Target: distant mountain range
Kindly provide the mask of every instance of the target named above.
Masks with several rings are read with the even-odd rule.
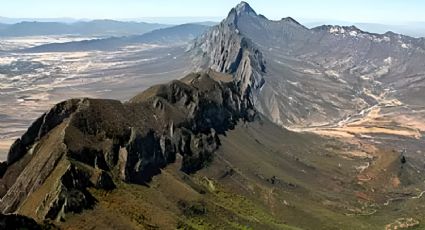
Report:
[[[10,25],[2,23],[0,23],[0,30],[2,30],[10,26]]]
[[[55,22],[68,23],[72,23],[80,21],[84,21],[82,20],[77,20],[79,19],[65,17],[61,18],[19,18],[1,17],[0,15],[0,23],[7,24],[14,24],[27,21],[47,22]],[[87,21],[91,21],[89,20],[84,20]]]
[[[213,22],[217,24],[221,21],[222,17],[141,17],[139,18],[124,18],[116,19],[108,18],[111,20],[126,22],[141,22],[162,24],[175,25],[191,23],[202,22],[206,21],[207,22]],[[53,22],[66,23],[87,22],[95,20],[103,20],[101,19],[92,19],[82,18],[80,19],[67,17],[59,18],[17,18],[1,17],[0,15],[0,23],[7,24],[14,24],[22,22],[34,22],[32,21],[41,22]]]
[[[20,32],[20,36],[35,35],[46,35],[45,33],[52,24],[59,25],[61,30],[56,31],[52,29],[48,35],[53,34],[61,34],[59,31],[64,31],[72,34],[93,35],[114,35],[114,36],[135,34],[169,26],[184,24],[199,24],[211,26],[218,24],[221,19],[218,17],[148,17],[121,19],[101,19],[97,20],[66,18],[14,18],[0,17],[0,36],[14,36]],[[425,37],[425,22],[413,21],[415,22],[406,22],[397,24],[389,23],[357,22],[338,20],[306,19],[298,19],[302,24],[309,28],[325,25],[334,25],[349,26],[353,25],[365,31],[376,33],[383,33],[390,31],[414,37]],[[27,33],[23,33],[19,28],[25,28],[25,26],[29,26],[33,27]],[[2,30],[11,27],[6,32],[2,32]],[[30,24],[38,22],[34,30],[34,24]],[[87,30],[79,31],[81,27]],[[18,32],[13,31],[17,26]],[[9,35],[3,33],[11,33]]]
[[[54,35],[62,35],[67,34],[71,35],[92,36],[121,36],[138,34],[142,34],[157,29],[169,27],[171,25],[139,22],[125,22],[110,20],[93,20],[95,21],[81,22],[76,22],[71,24],[59,22],[39,22],[33,21],[31,22],[27,21],[14,24],[0,24],[0,36],[6,37],[27,36]]]
[[[176,44],[180,43],[184,43],[194,39],[206,31],[209,27],[209,26],[197,24],[185,24],[156,30],[140,35],[118,37],[113,37],[101,39],[87,40],[74,42],[58,43],[53,43],[39,46],[24,50],[30,52],[69,52],[95,50],[111,50],[128,45],[144,43],[153,43],[157,44],[166,43],[172,43]]]

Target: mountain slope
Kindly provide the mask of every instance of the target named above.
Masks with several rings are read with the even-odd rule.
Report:
[[[390,149],[363,143],[346,143],[312,134],[290,132],[276,125],[257,112],[232,76],[211,72],[188,75],[181,80],[151,87],[124,104],[115,100],[92,99],[74,99],[60,103],[33,123],[26,133],[14,143],[10,150],[7,161],[1,164],[0,179],[1,212],[28,216],[40,222],[47,220],[62,229],[76,228],[89,229],[99,227],[119,229],[185,229],[189,228],[220,229],[328,229],[336,226],[340,229],[375,229],[396,222],[399,215],[411,218],[414,222],[425,217],[414,208],[424,205],[422,200],[412,202],[425,189],[422,182],[425,178],[407,158],[408,164],[402,162],[398,153]]]
[[[388,200],[398,199],[401,192],[406,195],[407,201],[418,194],[414,185],[425,179],[418,175],[414,182],[409,178],[414,169],[409,166],[400,169],[398,154],[383,150],[372,152],[376,158],[389,157],[390,166],[383,182],[376,183],[377,178],[360,185],[359,171],[353,169],[368,163],[370,159],[352,154],[359,147],[311,134],[300,134],[284,130],[260,115],[254,121],[246,123],[239,122],[232,130],[226,131],[226,135],[218,134],[219,146],[215,147],[210,161],[193,174],[187,174],[182,169],[183,164],[196,166],[198,161],[192,156],[190,161],[185,160],[186,155],[176,157],[144,186],[139,185],[140,181],[123,181],[123,175],[129,175],[128,179],[135,178],[150,178],[148,171],[143,170],[135,174],[128,173],[139,164],[127,164],[127,170],[105,169],[105,157],[114,151],[92,150],[101,147],[106,150],[109,140],[99,142],[102,132],[98,132],[95,142],[87,132],[83,142],[75,136],[76,130],[65,129],[65,136],[74,135],[64,142],[68,150],[45,181],[39,180],[41,187],[35,187],[19,206],[18,213],[30,216],[40,221],[46,218],[42,215],[45,208],[51,207],[49,219],[55,219],[56,203],[49,207],[51,192],[60,192],[66,201],[59,217],[62,221],[53,223],[62,229],[79,228],[147,229],[152,228],[169,229],[184,228],[221,229],[243,229],[249,227],[256,229],[364,229],[378,229],[395,221],[398,215],[412,217],[415,221],[424,218],[423,214],[414,210],[423,201],[418,199],[414,204],[401,201],[384,205]],[[81,107],[74,117],[45,134],[36,144],[32,156],[23,173],[38,172],[42,175],[46,173],[48,168],[38,169],[39,160],[51,158],[57,150],[48,144],[55,146],[62,142],[61,131],[64,124],[79,120],[83,128],[88,123],[77,116],[89,116],[101,108],[103,118],[94,118],[102,123],[92,122],[105,127],[110,122],[105,111],[112,102],[87,100],[90,104],[88,108]],[[123,149],[116,149],[119,153],[118,162],[125,160],[130,163],[133,157],[141,156],[140,167],[153,160],[142,151],[155,143],[142,138],[139,146],[129,145],[127,149],[138,148],[127,152],[127,158],[123,157]],[[161,87],[174,87],[180,83],[175,82],[170,85],[155,87],[136,97],[132,103],[138,103],[152,95],[163,95]],[[398,175],[403,186],[395,190],[390,183],[393,175]],[[189,148],[211,149],[193,139]],[[153,122],[153,116],[148,112],[140,116],[140,121]],[[13,185],[26,178],[31,178],[33,174],[23,174]],[[158,148],[170,149],[168,143],[160,141]],[[368,171],[382,166],[379,159]],[[55,181],[61,177],[59,191]],[[368,216],[373,212],[380,212],[378,216]],[[8,168],[19,167],[19,161]],[[70,185],[84,186],[70,189]],[[3,202],[10,202],[6,194]],[[178,107],[185,103],[175,102]],[[214,142],[207,141],[211,147]],[[121,107],[113,105],[119,111]],[[76,153],[76,148],[83,150]],[[172,132],[179,133],[177,128]],[[58,137],[60,142],[54,142]]]
[[[206,34],[198,39],[193,48],[194,58],[199,57],[197,63],[198,67],[211,66],[214,70],[238,75],[238,70],[243,69],[247,62],[251,62],[251,78],[255,79],[253,90],[261,88],[254,96],[257,109],[278,124],[288,127],[334,125],[343,120],[356,115],[362,111],[384,102],[398,100],[408,105],[415,98],[411,92],[420,93],[424,86],[423,60],[425,59],[425,45],[423,39],[417,39],[392,33],[380,34],[373,34],[362,31],[354,27],[324,26],[308,29],[289,17],[278,21],[272,21],[257,13],[246,3],[242,2],[229,13],[228,17]],[[240,62],[237,47],[245,47],[244,50],[250,50],[249,60]],[[412,80],[416,85],[410,87]]]

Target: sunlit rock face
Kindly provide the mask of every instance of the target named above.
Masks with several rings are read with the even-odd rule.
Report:
[[[424,82],[423,63],[425,56],[425,45],[422,39],[418,39],[389,32],[384,34],[374,34],[362,31],[355,27],[325,26],[309,29],[289,17],[276,21],[269,20],[265,17],[256,13],[247,3],[242,3],[230,11],[226,19],[194,42],[193,52],[199,67],[208,66],[217,71],[233,73],[240,86],[250,92],[257,109],[276,123],[288,127],[306,127],[338,124],[342,121],[365,114],[374,106],[424,105],[424,101],[415,99],[423,95]]]

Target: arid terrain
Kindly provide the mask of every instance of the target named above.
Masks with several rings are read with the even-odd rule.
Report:
[[[11,37],[0,42],[0,75],[0,224],[7,223],[51,229],[347,229],[425,229],[425,40],[394,33],[375,34],[352,27],[324,25],[309,29],[290,17],[272,21],[256,12],[245,2],[241,2],[217,25],[210,27],[188,24],[157,30],[137,36],[101,38],[56,35],[30,38]]]
[[[96,98],[107,98],[125,100],[152,85],[166,82],[188,73],[190,69],[190,64],[184,55],[185,45],[174,45],[169,46],[150,44],[143,44],[136,46],[124,47],[116,51],[59,52],[49,53],[28,53],[22,52],[12,53],[8,52],[0,53],[0,159],[4,160],[11,143],[25,131],[35,118],[41,115],[53,105],[66,99],[87,97]],[[4,42],[20,48],[40,44],[38,39],[30,40],[19,39],[15,40],[10,39]],[[70,41],[65,38],[51,38],[55,41]],[[45,38],[39,40],[46,42]]]

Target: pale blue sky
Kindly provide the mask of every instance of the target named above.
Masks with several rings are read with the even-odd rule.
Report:
[[[121,19],[153,17],[196,17],[198,21],[200,17],[208,19],[214,18],[219,19],[225,17],[230,9],[241,1],[237,0],[0,0],[0,16],[19,18],[50,18],[65,17],[95,19]],[[252,0],[248,2],[256,11],[272,19],[279,19],[283,17],[290,16],[300,20],[306,19],[337,20],[355,22],[396,23],[415,21],[425,22],[425,0],[419,0],[297,0]]]

